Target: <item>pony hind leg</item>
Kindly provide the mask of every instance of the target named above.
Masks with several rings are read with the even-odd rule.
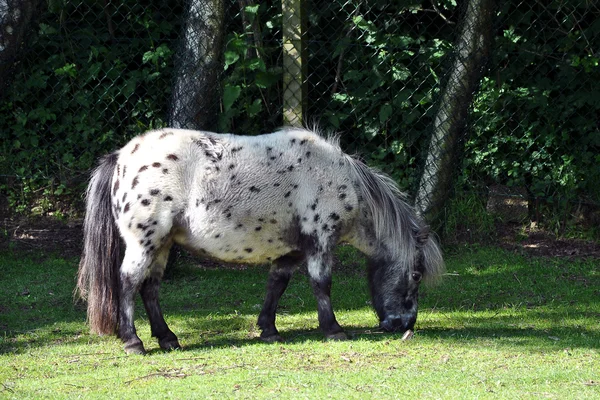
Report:
[[[269,274],[267,286],[267,291],[263,307],[259,315],[258,324],[262,331],[260,337],[264,342],[279,342],[283,341],[275,325],[276,312],[279,301],[282,295],[287,287],[295,268],[303,259],[303,255],[299,252],[292,252],[275,260]]]
[[[140,291],[144,306],[150,322],[152,336],[157,338],[161,348],[165,350],[170,350],[179,349],[180,345],[176,336],[169,328],[164,319],[162,311],[159,302],[159,292],[160,284],[168,259],[169,251],[172,244],[165,244],[156,255],[149,274],[142,283]]]
[[[150,322],[152,335],[157,338],[162,349],[175,349],[180,347],[177,338],[167,325],[164,319],[158,300],[158,295],[161,279],[167,262],[170,245],[166,245],[157,251],[150,251],[135,245],[127,247],[120,273],[119,302],[119,319],[118,336],[123,341],[126,354],[145,354],[143,343],[137,334],[134,322],[134,315],[135,295],[140,292]]]
[[[134,317],[135,295],[139,290],[144,279],[145,273],[152,263],[152,258],[148,255],[144,253],[142,249],[137,246],[127,246],[120,272],[119,287],[119,313],[118,336],[123,342],[126,353],[131,354],[145,354],[145,350],[141,339],[138,337],[134,323]]]

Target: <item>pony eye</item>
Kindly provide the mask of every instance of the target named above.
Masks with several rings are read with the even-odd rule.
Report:
[[[419,282],[422,278],[422,274],[418,272],[413,272],[412,274],[412,278],[415,282]]]

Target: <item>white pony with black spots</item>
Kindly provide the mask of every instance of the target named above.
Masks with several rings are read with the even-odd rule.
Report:
[[[403,331],[413,329],[417,317],[418,291],[422,279],[435,281],[444,270],[440,248],[422,220],[407,203],[395,183],[388,177],[343,152],[335,139],[327,139],[306,129],[288,128],[271,134],[249,136],[171,129],[150,131],[133,139],[121,149],[102,158],[92,175],[87,192],[87,210],[84,226],[84,247],[78,274],[78,292],[88,302],[88,319],[92,331],[101,334],[118,334],[128,353],[145,353],[144,347],[134,327],[134,296],[140,292],[153,333],[163,350],[180,348],[177,337],[166,324],[158,300],[159,287],[171,247],[176,243],[193,252],[219,260],[240,263],[272,263],[264,305],[258,319],[264,341],[283,340],[275,326],[277,304],[297,266],[305,263],[318,306],[318,324],[328,339],[345,339],[345,334],[335,318],[330,297],[333,249],[340,242],[350,243],[368,257],[368,276],[373,306],[385,331]],[[125,243],[125,253],[121,260],[120,241]]]

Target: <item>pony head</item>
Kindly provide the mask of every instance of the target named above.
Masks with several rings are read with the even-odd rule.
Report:
[[[414,244],[410,250],[398,257],[371,258],[368,271],[373,306],[379,318],[381,328],[386,331],[393,332],[397,331],[402,332],[413,329],[417,319],[418,307],[418,294],[421,283],[425,281],[429,283],[437,280],[441,274],[443,263],[440,249],[435,239],[429,236],[429,227],[424,227],[415,233],[412,240]]]

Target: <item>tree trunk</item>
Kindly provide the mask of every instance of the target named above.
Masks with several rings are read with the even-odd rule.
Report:
[[[224,0],[188,0],[180,47],[176,57],[175,81],[173,90],[169,120],[169,126],[177,128],[215,130],[218,112],[218,98],[219,76],[222,69],[221,58],[224,34]]]
[[[219,107],[218,91],[220,73],[223,69],[221,57],[225,32],[224,19],[224,0],[187,0],[187,7],[178,51],[175,58],[175,77],[169,115],[169,126],[175,128],[215,131],[217,126]],[[170,274],[182,251],[180,247],[176,245],[171,250],[165,273]]]
[[[433,132],[417,193],[415,203],[417,210],[432,225],[441,225],[442,209],[451,192],[455,174],[460,168],[459,157],[465,137],[465,129],[468,112],[474,93],[478,87],[479,79],[490,50],[493,31],[495,0],[467,0],[461,28],[454,49],[454,60],[438,102],[438,109],[433,122]]]
[[[0,0],[0,93],[4,93],[10,81],[11,75],[17,62],[20,53],[27,33],[31,31],[30,24],[35,14],[38,4],[38,0]]]

